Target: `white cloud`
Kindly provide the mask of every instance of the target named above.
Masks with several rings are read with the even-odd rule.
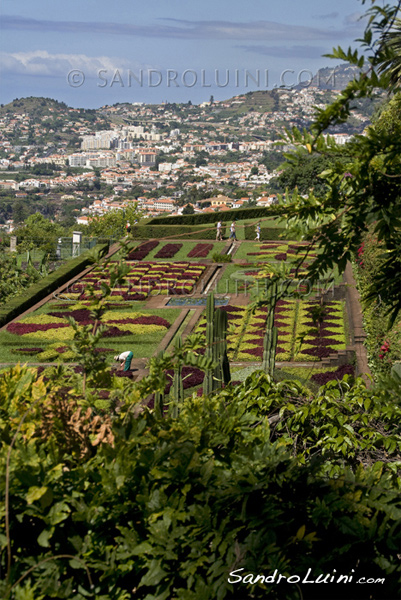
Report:
[[[96,77],[100,69],[105,69],[111,73],[118,69],[129,69],[148,68],[147,65],[134,64],[124,58],[102,56],[94,57],[88,56],[84,54],[51,54],[47,51],[43,50],[36,50],[29,52],[8,53],[4,52],[0,53],[0,58],[3,74],[7,73],[36,76],[53,76],[66,77],[71,70],[77,69],[83,72],[87,78]]]

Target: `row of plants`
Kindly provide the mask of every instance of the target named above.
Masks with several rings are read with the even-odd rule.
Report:
[[[182,243],[170,243],[165,245],[159,250],[155,256],[156,259],[160,258],[163,259],[173,258],[181,248],[182,247]]]
[[[188,254],[188,258],[206,258],[210,252],[211,251],[213,250],[214,244],[209,244],[199,243],[193,248],[192,249]]]
[[[321,306],[314,302],[305,302],[297,300],[279,300],[276,305],[274,313],[274,325],[278,331],[278,337],[275,357],[277,361],[288,362],[311,362],[318,361],[346,348],[343,304],[339,302],[331,302],[324,305],[320,315],[316,316],[316,309]],[[227,305],[219,308],[227,313],[228,321],[230,326],[227,338],[229,359],[241,362],[260,362],[263,358],[263,350],[268,310],[266,307],[257,309],[252,313],[247,307]],[[203,331],[206,327],[206,319],[202,316],[195,331]]]
[[[368,353],[369,365],[374,377],[389,374],[394,363],[401,360],[401,318],[396,319],[392,326],[388,327],[387,305],[383,303],[381,297],[376,295],[370,304],[366,304],[363,308],[364,327],[367,335],[366,345]],[[363,304],[371,291],[371,286],[374,279],[381,270],[386,259],[383,245],[371,231],[365,237],[356,254],[354,271]]]
[[[284,211],[281,206],[274,206],[272,207],[254,207],[229,210],[231,211],[197,214],[192,215],[170,216],[165,216],[157,217],[149,221],[149,225],[194,225],[208,223],[216,223],[221,220],[228,221],[236,219],[237,220],[265,218],[274,217],[283,213]]]
[[[98,257],[104,255],[108,248],[108,245],[105,244],[96,246],[91,252],[85,252],[82,256],[72,259],[47,276],[27,288],[19,295],[11,299],[0,307],[0,326],[4,325],[11,320],[15,318],[26,310],[31,306],[45,297],[67,282],[73,277],[78,274]]]
[[[31,345],[24,348],[15,348],[15,354],[24,354],[35,356],[35,360],[42,362],[54,361],[60,358],[64,363],[74,359],[74,353],[70,350],[70,345],[75,335],[75,330],[68,319],[73,318],[79,327],[94,326],[95,320],[88,308],[77,308],[67,312],[51,311],[45,314],[34,314],[8,325],[6,329],[8,333],[27,341]],[[119,340],[119,338],[130,336],[126,343],[134,346],[135,356],[140,357],[142,339],[150,340],[155,333],[158,341],[170,327],[178,311],[166,312],[166,319],[160,316],[142,312],[115,310],[106,310],[102,317],[102,324],[106,327],[102,333],[102,341],[108,341]],[[99,346],[94,351],[99,352],[116,352],[111,348],[104,348]],[[36,346],[39,342],[40,346]]]
[[[167,263],[147,262],[128,265],[128,270],[121,283],[114,287],[111,293],[112,299],[130,301],[146,299],[150,295],[190,295],[207,267],[203,264],[184,261],[183,262]],[[115,267],[115,263],[110,263],[108,269],[96,268],[73,285],[73,293],[78,300],[86,300],[85,289],[89,283],[97,288],[96,293],[100,294],[102,285],[109,282],[110,273]]]
[[[152,250],[158,246],[159,242],[156,240],[151,240],[147,242],[142,244],[130,251],[127,256],[127,260],[143,260]]]

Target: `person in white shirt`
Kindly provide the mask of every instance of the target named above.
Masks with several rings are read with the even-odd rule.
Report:
[[[235,242],[237,238],[236,237],[235,224],[235,220],[234,220],[231,225],[230,228],[230,239],[232,238]]]
[[[131,364],[133,357],[133,352],[131,351],[126,351],[118,355],[117,354],[114,358],[115,361],[120,362],[120,366],[118,370],[122,370],[126,372],[130,371]]]
[[[216,241],[221,241],[222,237],[222,223],[220,220],[217,224],[217,230]]]

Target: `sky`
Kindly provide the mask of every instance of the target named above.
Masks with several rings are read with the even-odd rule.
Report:
[[[54,98],[74,107],[96,108],[118,102],[141,102],[158,104],[162,102],[190,102],[197,104],[211,99],[223,100],[245,92],[270,89],[282,85],[291,87],[299,82],[307,82],[320,67],[335,67],[339,62],[321,56],[339,45],[346,48],[363,33],[363,22],[360,17],[364,10],[360,0],[194,0],[153,0],[149,2],[134,0],[21,0],[3,0],[1,5],[0,80],[0,102],[4,104],[16,98],[39,96]]]

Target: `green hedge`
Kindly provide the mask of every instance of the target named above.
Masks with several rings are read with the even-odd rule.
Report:
[[[173,216],[159,217],[152,219],[149,223],[149,225],[194,225],[208,223],[214,223],[220,220],[225,221],[229,221],[233,219],[239,220],[250,219],[255,219],[268,217],[272,217],[283,214],[285,212],[285,208],[280,206],[273,206],[271,207],[254,207],[239,209],[234,209],[229,211],[210,213],[202,213],[191,215]]]
[[[171,225],[154,225],[150,224],[143,226],[133,226],[131,229],[131,235],[134,240],[151,239],[163,239],[166,237],[176,237],[183,240],[192,239],[215,240],[216,236],[216,228],[212,224],[209,226],[193,226]]]
[[[261,241],[265,241],[280,240],[280,236],[283,232],[283,229],[267,227],[261,227],[261,232],[260,237]],[[256,236],[256,226],[252,225],[246,224],[244,229],[245,233],[245,240],[254,240]]]
[[[11,299],[4,305],[0,307],[0,326],[4,325],[44,298],[78,274],[90,264],[90,258],[86,251],[83,255],[71,260],[49,275],[31,286],[25,290],[19,295]],[[108,244],[102,244],[95,247],[100,253],[105,254],[108,249]]]

